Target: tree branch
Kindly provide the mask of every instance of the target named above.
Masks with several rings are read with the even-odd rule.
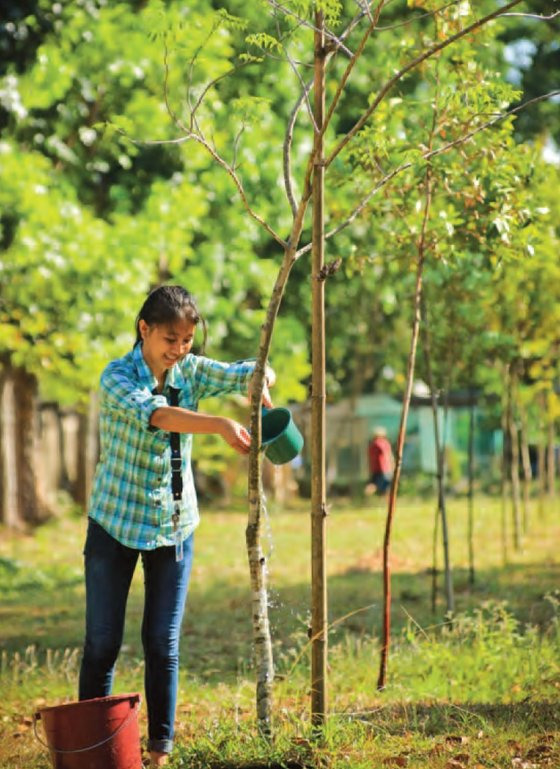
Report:
[[[427,152],[422,155],[422,159],[427,160],[461,145],[466,143],[476,135],[504,119],[513,115],[535,103],[560,95],[560,89],[533,98],[503,113],[497,115],[466,134],[436,149]],[[394,169],[381,178],[360,202],[348,217],[335,228],[325,234],[326,239],[332,238],[352,223],[365,208],[373,196],[383,187],[397,175],[413,166],[413,162],[407,162]],[[308,244],[296,252],[297,259],[311,250],[312,245]]]
[[[302,83],[303,89],[298,98],[291,113],[287,124],[283,149],[283,168],[284,184],[288,201],[294,216],[296,215],[298,208],[295,198],[293,181],[291,174],[291,149],[293,140],[293,136],[296,120],[304,100],[309,104],[308,99],[308,95],[313,86],[313,79],[306,84]],[[363,11],[355,16],[340,36],[340,40],[343,40],[350,35],[354,28],[364,16],[366,12]],[[306,181],[303,186],[306,187],[309,180],[312,167],[312,160],[311,164],[308,168],[309,175],[306,175]],[[329,58],[333,56],[337,53],[337,48],[328,53]],[[313,125],[316,130],[314,118],[313,119]],[[365,5],[369,8],[368,4]]]
[[[504,113],[499,113],[494,117],[471,131],[465,135],[423,155],[424,160],[430,158],[443,153],[470,140],[475,135],[504,119],[515,114],[520,111],[533,104],[560,95],[560,90],[555,90],[543,95],[535,97]]]
[[[280,245],[285,249],[287,246],[287,242],[277,234],[273,228],[258,214],[254,211],[249,203],[242,183],[234,169],[224,160],[214,147],[212,147],[204,137],[193,132],[190,137],[202,145],[218,164],[229,174],[237,188],[243,204],[248,214]]]
[[[205,85],[203,89],[191,111],[191,118],[190,120],[191,126],[192,131],[195,120],[195,115],[202,103],[209,90],[221,81],[232,74],[253,63],[249,61],[250,62],[242,62],[232,67],[223,74],[218,76]]]
[[[548,21],[552,20],[560,16],[560,10],[548,16],[545,16],[536,14],[526,13],[506,13],[502,15],[510,17],[515,17],[530,18],[539,20]]]
[[[305,26],[315,32],[317,30],[314,24],[307,20],[302,18],[292,11],[284,6],[276,0],[267,0],[267,1],[271,7],[284,13],[285,15],[294,17]],[[326,37],[334,43],[336,48],[342,50],[347,55],[351,57],[352,53],[343,43],[341,39],[325,28],[324,32]]]
[[[310,101],[308,96],[311,89],[308,84],[306,85],[293,60],[286,48],[284,48],[287,59],[293,71],[300,83],[302,89],[301,94],[305,102],[308,114],[315,131],[317,130],[317,126]],[[301,101],[298,99],[298,113],[301,106]],[[312,87],[314,81],[310,81]]]
[[[428,12],[417,15],[408,20],[391,25],[377,27],[379,31],[383,31],[405,27],[421,19],[432,16],[435,16],[441,13],[445,10],[455,5],[457,5],[463,0],[452,0],[439,8]]]
[[[324,136],[336,108],[339,102],[349,77],[357,61],[362,54],[368,40],[376,26],[383,8],[385,4],[385,0],[380,0],[376,9],[372,15],[369,25],[364,33],[356,51],[352,56],[340,81],[332,101],[325,117],[322,129],[322,136]]]
[[[293,134],[298,114],[303,102],[306,98],[313,85],[313,79],[305,86],[305,90],[300,95],[291,113],[287,124],[283,148],[283,168],[284,184],[287,197],[294,217],[297,211],[297,204],[295,198],[293,180],[291,174],[291,150],[293,139]]]
[[[462,30],[430,48],[405,65],[391,78],[383,86],[370,106],[347,134],[338,143],[326,159],[325,164],[327,168],[344,148],[362,128],[387,94],[403,77],[420,64],[437,53],[490,21],[503,15],[509,9],[519,4],[523,0],[511,0],[508,4],[488,15],[474,22]]]

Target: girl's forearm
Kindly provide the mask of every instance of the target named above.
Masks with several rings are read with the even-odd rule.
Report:
[[[197,434],[217,434],[222,435],[224,430],[226,419],[222,417],[192,411],[179,407],[169,406],[157,408],[152,414],[150,420],[150,425],[157,428],[170,432],[188,433]]]

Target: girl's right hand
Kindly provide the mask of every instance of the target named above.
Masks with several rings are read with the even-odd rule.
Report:
[[[222,438],[236,451],[241,454],[248,454],[250,449],[251,437],[247,430],[244,426],[229,418],[224,418],[221,433]]]

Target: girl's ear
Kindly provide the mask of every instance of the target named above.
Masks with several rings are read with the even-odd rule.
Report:
[[[138,323],[138,327],[140,334],[140,335],[143,340],[145,339],[148,332],[149,327],[147,323],[142,319],[140,319]]]

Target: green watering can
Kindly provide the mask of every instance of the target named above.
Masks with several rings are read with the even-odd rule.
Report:
[[[266,456],[273,464],[280,465],[290,462],[301,452],[304,442],[303,436],[296,425],[289,410],[283,407],[277,407],[269,409],[262,408],[262,441],[261,446]]]

